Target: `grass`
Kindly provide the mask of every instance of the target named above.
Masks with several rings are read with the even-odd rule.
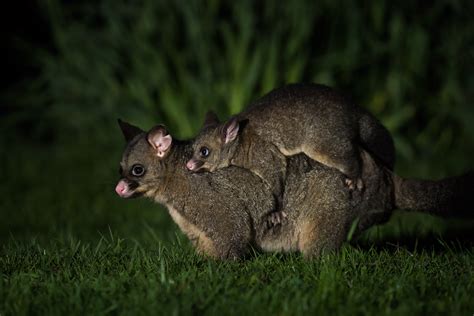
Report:
[[[441,254],[428,251],[409,252],[403,249],[377,251],[345,248],[339,253],[308,262],[297,256],[263,255],[255,256],[244,262],[219,263],[198,256],[186,245],[175,243],[165,246],[158,244],[144,245],[137,241],[123,240],[112,235],[101,238],[97,243],[85,243],[72,239],[55,240],[45,244],[33,242],[21,245],[12,242],[3,248],[0,261],[3,275],[0,288],[2,314],[70,314],[74,315],[115,313],[124,314],[212,314],[279,314],[288,315],[320,313],[338,315],[416,315],[437,314],[470,315],[474,306],[472,301],[474,270],[472,250],[459,252],[447,246]]]
[[[3,182],[0,215],[0,315],[45,314],[49,315],[118,314],[269,314],[295,315],[311,313],[365,315],[439,314],[470,315],[474,307],[472,296],[474,284],[474,258],[472,238],[455,242],[446,234],[450,229],[443,221],[422,215],[399,214],[387,225],[372,229],[359,241],[344,247],[341,252],[306,262],[299,254],[254,254],[243,262],[218,262],[198,256],[161,207],[144,200],[123,201],[114,195],[115,168],[120,154],[118,147],[89,147],[89,152],[80,152],[86,145],[78,144],[73,148],[51,148],[47,150],[32,147],[19,150],[10,158],[4,157],[2,163],[9,185]],[[463,227],[465,231],[472,230],[472,224]]]

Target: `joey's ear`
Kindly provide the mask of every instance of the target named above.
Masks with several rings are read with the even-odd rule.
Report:
[[[150,130],[147,135],[147,140],[149,143],[155,150],[158,157],[164,157],[167,153],[171,147],[172,141],[172,137],[163,125],[157,125]]]
[[[139,134],[144,133],[144,131],[139,128],[135,126],[125,122],[120,119],[118,119],[118,123],[125,139],[126,141],[127,142],[128,142],[133,139],[133,138]]]
[[[233,141],[237,138],[240,126],[239,127],[239,122],[235,116],[225,123],[225,124],[222,130],[222,139],[224,143],[229,143]]]
[[[217,125],[220,123],[218,116],[211,110],[206,113],[205,118],[203,125],[203,129],[204,128],[212,126]]]

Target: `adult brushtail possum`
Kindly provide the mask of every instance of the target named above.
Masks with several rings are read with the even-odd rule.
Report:
[[[183,164],[192,156],[192,142],[174,140],[162,125],[145,132],[129,124],[121,122],[122,131],[128,143],[122,157],[120,168],[121,177],[115,189],[118,195],[125,198],[145,196],[165,205],[173,219],[201,253],[220,259],[241,259],[251,246],[267,251],[300,251],[307,257],[317,256],[323,251],[337,250],[346,238],[352,223],[358,219],[357,233],[388,219],[395,208],[426,212],[446,217],[466,215],[472,217],[472,207],[474,198],[473,173],[437,181],[427,181],[399,178],[366,151],[360,151],[361,176],[365,184],[365,190],[352,190],[345,183],[346,176],[336,169],[320,164],[303,154],[287,157],[285,177],[282,181],[284,189],[281,206],[287,216],[283,222],[269,229],[267,216],[275,209],[275,201],[271,191],[262,179],[248,170],[233,166],[210,173],[192,173]]]
[[[346,182],[352,188],[362,188],[360,158],[360,146],[370,152],[388,168],[393,169],[395,158],[394,144],[390,134],[377,119],[342,94],[327,86],[315,84],[292,84],[274,90],[250,105],[247,110],[224,123],[220,123],[214,113],[208,113],[203,128],[195,140],[193,158],[187,162],[187,168],[193,171],[206,170],[211,172],[230,165],[240,166],[251,170],[266,180],[275,191],[275,196],[280,196],[282,187],[279,181],[284,175],[286,161],[282,155],[287,156],[303,153],[314,160],[337,169],[347,177]]]
[[[159,125],[146,132],[130,124],[119,121],[120,126],[127,142],[128,142],[120,163],[121,178],[115,189],[119,196],[125,198],[144,196],[166,206],[172,218],[200,252],[215,258],[224,259],[235,259],[243,257],[250,246],[259,240],[259,233],[254,228],[267,227],[267,216],[275,207],[275,202],[268,188],[259,177],[244,169],[233,167],[213,173],[195,174],[186,169],[185,164],[192,154],[191,142],[175,140],[163,126]]]

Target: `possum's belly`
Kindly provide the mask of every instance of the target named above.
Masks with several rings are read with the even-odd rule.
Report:
[[[176,223],[183,233],[185,233],[190,240],[196,248],[198,252],[209,256],[217,258],[218,254],[214,243],[203,231],[183,217],[177,210],[172,207],[168,206],[168,211],[175,223]]]

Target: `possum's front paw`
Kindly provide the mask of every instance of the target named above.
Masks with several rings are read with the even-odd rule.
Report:
[[[364,188],[364,184],[361,178],[352,179],[348,178],[345,179],[345,183],[349,188],[351,190],[356,190],[354,189],[361,190]]]
[[[274,212],[268,215],[267,218],[267,227],[270,228],[282,224],[282,223],[287,216],[287,215],[285,212],[281,211],[277,212]]]

